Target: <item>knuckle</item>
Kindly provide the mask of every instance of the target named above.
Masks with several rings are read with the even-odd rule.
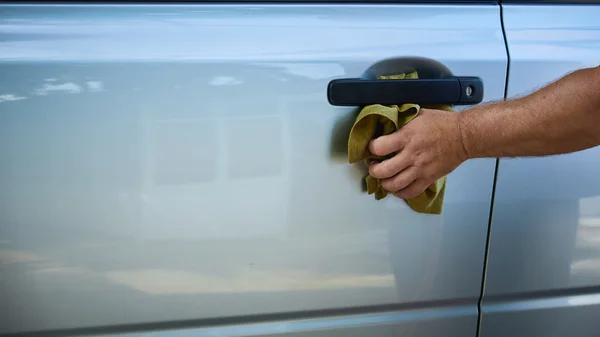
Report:
[[[416,166],[421,167],[425,167],[429,165],[435,158],[436,157],[433,157],[428,153],[422,149],[419,149],[415,150],[412,156],[412,159],[415,165]]]
[[[374,176],[372,177],[377,178],[377,164],[372,164],[368,166],[368,169],[369,175]]]
[[[414,127],[409,124],[405,125],[407,126],[401,127],[403,128],[398,131],[397,139],[400,140],[398,141],[403,140],[408,143],[409,142],[414,138],[415,134],[415,133],[413,129]]]
[[[395,196],[401,199],[405,199],[409,198],[406,193],[406,191],[402,190],[404,191],[399,191],[395,193],[394,192],[394,196]]]
[[[404,189],[401,190],[395,193],[395,197],[396,196],[403,199],[407,199],[416,197],[425,191],[427,187],[429,184],[424,180],[419,180],[419,181],[412,184]]]
[[[404,184],[405,179],[401,178],[397,179],[390,178],[382,182],[382,186],[383,186],[385,190],[392,192],[398,191],[402,189],[405,185],[405,182]]]
[[[390,177],[392,174],[393,176],[393,168],[390,162],[388,161],[387,161],[380,165],[379,172],[378,172],[381,177]]]
[[[406,199],[415,197],[419,194],[413,186],[410,187],[405,189],[397,193],[399,196],[400,197]]]
[[[438,173],[431,169],[428,169],[423,173],[422,178],[429,182],[433,182],[433,181],[437,180],[438,176],[437,178]],[[428,183],[427,185],[429,185]]]
[[[422,150],[416,149],[411,154],[411,160],[416,164],[420,164],[423,160]]]
[[[379,178],[381,177],[380,170],[381,172],[380,167],[383,165],[380,163],[374,163],[376,164],[371,164],[368,169],[369,170],[369,174],[375,178]]]
[[[404,175],[399,175],[401,176],[396,176],[392,178],[386,179],[382,181],[382,186],[383,186],[385,190],[394,192],[399,191],[403,189],[408,185],[410,184],[411,177]]]
[[[416,188],[412,188],[407,191],[407,198],[412,198],[417,196],[422,192],[419,192]]]
[[[395,185],[395,181],[394,183],[393,179],[385,179],[383,180],[382,180],[381,184],[384,189],[388,191],[394,191],[396,190]]]

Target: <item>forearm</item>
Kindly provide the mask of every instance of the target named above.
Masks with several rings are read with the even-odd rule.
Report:
[[[458,117],[465,150],[468,158],[539,156],[567,153],[586,149],[600,144],[600,67],[576,71],[525,97],[498,103],[484,105],[460,112]]]

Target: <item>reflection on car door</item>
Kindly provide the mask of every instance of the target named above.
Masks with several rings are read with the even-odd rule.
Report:
[[[532,159],[502,159],[499,165],[493,215],[485,291],[482,308],[483,314],[481,336],[597,336],[600,327],[600,244],[600,147],[567,155]],[[600,61],[600,20],[600,6],[573,4],[533,5],[510,3],[503,5],[503,17],[510,57],[508,88],[508,98],[525,94],[579,68],[597,66]]]
[[[495,163],[494,159],[469,161],[449,176],[442,216],[417,214],[396,197],[378,201],[361,190],[366,167],[348,164],[344,148],[357,109],[330,106],[326,94],[327,83],[335,78],[368,77],[416,70],[425,77],[480,76],[485,86],[484,102],[503,98],[507,61],[498,5],[449,3],[441,5],[257,4],[201,5],[2,5],[0,13],[0,182],[1,277],[0,294],[0,333],[74,333],[136,331],[182,327],[198,328],[192,333],[235,336],[287,333],[336,336],[475,336]]]

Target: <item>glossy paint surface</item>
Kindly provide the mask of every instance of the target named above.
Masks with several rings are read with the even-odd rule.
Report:
[[[502,99],[507,61],[497,6],[331,5],[41,6],[2,6],[0,13],[0,249],[0,333],[71,329],[262,315],[266,320],[274,314],[362,308],[366,313],[381,306],[400,313],[402,319],[412,319],[411,332],[419,336],[464,336],[475,332],[495,160],[474,160],[450,174],[442,216],[416,214],[400,199],[376,201],[362,190],[363,166],[346,163],[346,139],[357,109],[331,107],[326,100],[326,85],[332,79],[419,70],[424,76],[456,75],[481,77],[485,85],[485,100]],[[452,313],[466,305],[469,314],[432,323],[412,316],[425,306]]]
[[[600,254],[600,147],[568,155],[534,159],[504,159],[500,161],[494,207],[483,310],[482,336],[597,336],[600,328]],[[504,20],[511,59],[507,96],[513,97],[525,94],[579,68],[597,66],[600,62],[600,6],[514,6],[504,6]]]
[[[367,335],[374,336],[390,336],[415,335],[426,336],[447,335],[466,336],[475,335],[476,331],[472,327],[472,317],[477,310],[470,305],[458,306],[443,308],[432,308],[414,309],[409,312],[388,312],[359,315],[353,315],[295,320],[284,320],[247,324],[231,324],[224,326],[137,332],[117,334],[106,334],[101,336],[130,337],[197,337],[220,336],[224,337],[251,336],[273,336],[277,337],[290,336],[333,337],[359,337]]]

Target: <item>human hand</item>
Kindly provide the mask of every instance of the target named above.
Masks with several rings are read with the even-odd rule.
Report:
[[[372,154],[379,156],[384,156],[395,153],[393,157],[378,163],[374,162],[369,167],[369,173],[372,177],[380,179],[383,188],[398,197],[404,199],[412,198],[425,191],[427,187],[438,179],[454,170],[468,158],[463,144],[458,113],[429,109],[421,109],[418,116],[399,130],[389,135],[382,136],[370,142],[369,149]]]

